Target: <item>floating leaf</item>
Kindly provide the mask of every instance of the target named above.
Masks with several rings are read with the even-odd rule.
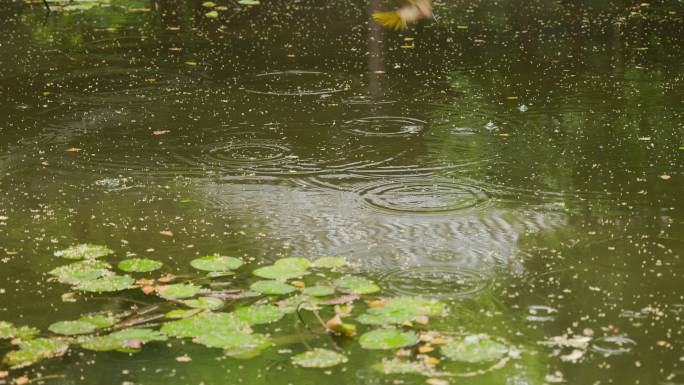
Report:
[[[305,270],[312,264],[308,259],[300,257],[289,257],[287,258],[283,258],[275,261],[274,265],[284,267],[297,268],[301,270]]]
[[[303,275],[307,274],[306,270],[300,268],[296,266],[280,265],[272,265],[259,268],[253,271],[253,274],[259,277],[269,279],[275,279],[284,280],[303,276]]]
[[[210,1],[206,1],[202,3],[202,6],[208,8],[212,8],[216,6],[216,4],[214,2]]]
[[[393,349],[412,346],[419,342],[416,334],[410,331],[405,332],[397,329],[379,329],[362,334],[359,340],[360,345],[365,349]]]
[[[59,282],[67,284],[75,285],[82,282],[89,281],[104,277],[113,275],[114,273],[110,271],[111,265],[103,261],[95,260],[85,260],[82,261],[58,267],[50,271],[49,274],[56,277]]]
[[[401,324],[412,321],[421,316],[438,316],[444,314],[446,310],[445,306],[442,302],[435,300],[430,300],[419,297],[399,297],[389,299],[385,305],[381,307],[370,307],[365,314],[358,317],[357,321],[363,324],[374,325]]]
[[[183,301],[184,304],[189,307],[198,309],[217,310],[224,306],[224,302],[220,299],[212,297],[200,297],[202,298],[187,300]]]
[[[168,299],[179,299],[188,298],[192,297],[196,295],[201,291],[201,287],[191,284],[173,284],[171,285],[162,286],[157,288],[157,291],[161,297]]]
[[[121,261],[117,267],[121,270],[128,272],[149,272],[154,271],[159,269],[163,266],[162,262],[157,261],[145,258],[134,258]]]
[[[258,347],[265,347],[270,346],[271,342],[267,337],[259,334],[248,334],[240,331],[230,330],[224,330],[217,332],[203,333],[195,337],[195,342],[209,347],[233,350],[248,351]]]
[[[92,244],[82,244],[78,245],[72,246],[64,250],[54,252],[55,256],[64,258],[69,259],[94,259],[109,255],[113,253],[113,251],[105,246],[96,245]]]
[[[238,4],[243,5],[258,5],[261,3],[257,0],[238,0]]]
[[[297,289],[293,286],[280,281],[272,280],[267,280],[263,281],[258,281],[254,283],[250,286],[250,290],[263,294],[270,295],[278,295],[287,294],[292,292]]]
[[[116,323],[116,319],[113,315],[109,314],[99,313],[92,314],[88,314],[81,317],[79,321],[87,322],[92,324],[97,328],[95,329],[100,329],[107,328],[112,326]]]
[[[317,298],[302,294],[298,294],[300,295],[295,295],[278,302],[278,307],[285,312],[289,314],[295,312],[300,305],[303,309],[310,310],[316,307],[316,306],[321,300]]]
[[[219,17],[219,13],[217,11],[213,10],[206,13],[205,12],[205,17],[212,19],[215,19]]]
[[[316,297],[327,296],[331,295],[335,293],[335,289],[333,287],[329,286],[317,285],[318,286],[313,286],[302,289],[302,293],[308,295]]]
[[[166,318],[177,319],[187,318],[192,316],[200,312],[202,309],[177,309],[166,313],[165,316]]]
[[[164,341],[168,338],[158,331],[152,329],[138,328],[132,328],[119,331],[105,336],[91,337],[79,340],[82,348],[97,351],[109,351],[114,350],[124,352],[136,352],[143,344],[154,341]]]
[[[253,325],[266,324],[278,321],[287,313],[281,308],[271,305],[253,305],[251,306],[239,308],[233,313],[237,319],[249,325]]]
[[[428,376],[432,376],[439,375],[432,366],[428,365],[424,360],[414,361],[403,360],[399,358],[394,358],[392,359],[384,359],[379,363],[373,365],[372,368],[386,375],[395,374],[414,374]]]
[[[463,340],[454,340],[441,347],[441,351],[443,355],[451,360],[468,363],[485,363],[503,358],[509,351],[508,347],[502,343],[494,340],[490,337],[486,335],[474,335],[465,337]]]
[[[20,327],[16,327],[12,324],[4,321],[0,321],[0,339],[13,339],[17,338],[22,339],[28,339],[32,338],[39,333],[39,330],[37,329],[25,326]]]
[[[121,276],[113,275],[111,276],[107,276],[93,280],[80,282],[75,286],[78,290],[97,293],[119,291],[130,288],[134,284],[135,280],[128,276]]]
[[[335,366],[339,364],[346,363],[348,360],[345,355],[327,349],[315,348],[315,349],[302,353],[292,357],[293,364],[307,368],[327,368]]]
[[[335,284],[339,290],[343,291],[343,292],[361,295],[374,293],[380,291],[380,288],[372,281],[368,279],[361,277],[347,275],[335,281]]]
[[[224,313],[201,313],[191,317],[166,323],[161,327],[161,332],[167,335],[182,338],[192,338],[203,334],[223,332],[227,330],[232,331],[240,331],[249,326],[246,322],[238,319],[234,314]]]
[[[243,261],[239,258],[215,255],[211,255],[195,259],[190,262],[191,266],[198,270],[214,272],[223,272],[237,269],[243,265]]]
[[[315,268],[339,268],[343,267],[348,266],[349,263],[345,257],[324,257],[314,261],[311,266]]]
[[[88,322],[82,321],[62,321],[51,324],[48,328],[48,330],[54,333],[69,336],[83,334],[89,334],[93,332],[97,329],[96,325]]]
[[[19,350],[11,351],[5,355],[3,362],[15,368],[19,368],[31,365],[44,359],[61,356],[68,350],[69,346],[68,340],[61,338],[41,338],[30,340],[23,340],[18,343]]]

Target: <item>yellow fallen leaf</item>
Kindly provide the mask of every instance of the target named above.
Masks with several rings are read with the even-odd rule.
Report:
[[[417,316],[414,321],[419,324],[424,325],[425,325],[429,322],[429,318],[427,316],[421,315],[422,316]]]
[[[306,286],[304,282],[300,280],[295,280],[290,282],[291,285],[296,287],[299,288],[304,288]]]
[[[384,307],[387,303],[388,302],[384,299],[379,300],[369,301],[367,303],[369,307],[377,308],[380,307]]]
[[[168,237],[173,237],[174,235],[175,234],[171,231],[165,230],[159,232],[160,235]]]
[[[434,351],[434,349],[432,346],[428,345],[423,345],[425,346],[420,346],[418,349],[419,353],[428,353]]]

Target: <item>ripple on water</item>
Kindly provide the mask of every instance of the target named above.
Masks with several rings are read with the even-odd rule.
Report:
[[[382,282],[387,291],[402,295],[421,295],[429,297],[448,299],[473,296],[488,286],[489,280],[487,276],[479,271],[450,266],[422,266],[394,270],[382,277]]]
[[[229,166],[231,165],[236,166],[261,165],[276,164],[286,161],[291,151],[288,147],[268,140],[253,140],[248,142],[230,144],[213,148],[206,152],[205,156],[205,160],[210,163],[217,163]]]
[[[362,189],[358,193],[365,203],[372,208],[383,211],[396,213],[439,214],[468,209],[479,205],[489,200],[486,192],[474,186],[453,181],[441,180],[436,181],[424,180],[404,180],[402,181],[388,181],[368,186]]]
[[[423,131],[427,122],[417,119],[408,117],[396,116],[373,116],[350,120],[343,123],[343,128],[348,132],[359,135],[372,136],[382,136],[386,137],[414,135]]]
[[[636,342],[628,337],[616,335],[617,336],[607,336],[596,339],[590,348],[594,351],[608,356],[611,355],[619,355],[631,352],[632,348],[636,346]]]
[[[276,71],[258,74],[246,79],[242,80],[246,92],[257,94],[279,96],[295,96],[322,95],[340,92],[344,91],[350,88],[350,82],[346,80],[325,72],[298,70],[287,70],[285,71]]]

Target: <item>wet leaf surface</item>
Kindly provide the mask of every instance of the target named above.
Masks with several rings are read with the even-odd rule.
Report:
[[[162,262],[157,261],[145,258],[134,258],[121,261],[117,266],[120,270],[127,272],[137,272],[141,273],[154,271],[159,269],[163,266]]]
[[[293,364],[306,368],[327,368],[348,362],[348,358],[344,355],[331,350],[319,348],[315,348],[315,349],[301,353],[292,357]]]
[[[451,360],[467,363],[485,363],[501,359],[507,354],[509,350],[507,346],[502,343],[492,339],[488,336],[484,335],[473,335],[460,340],[454,340],[441,347],[441,351],[444,356]]]
[[[270,295],[282,295],[290,293],[295,291],[297,289],[293,286],[280,281],[272,280],[264,280],[262,281],[258,281],[250,285],[250,290],[263,294]]]
[[[239,258],[224,256],[212,255],[195,259],[190,262],[191,266],[199,270],[213,272],[224,272],[238,269],[243,265],[243,261]]]
[[[115,252],[105,246],[96,245],[92,244],[81,244],[79,245],[72,246],[66,249],[55,252],[54,255],[58,257],[69,259],[94,259],[102,257],[107,256]]]
[[[360,336],[359,341],[360,345],[365,349],[379,349],[386,350],[412,346],[418,343],[418,337],[414,332],[408,331],[402,331],[398,329],[378,329],[366,333]]]

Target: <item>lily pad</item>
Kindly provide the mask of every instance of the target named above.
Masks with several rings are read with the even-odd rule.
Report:
[[[419,316],[438,316],[444,314],[446,310],[446,306],[441,302],[436,300],[431,300],[419,297],[399,297],[389,299],[385,305],[381,307],[372,307],[367,310],[366,314],[357,317],[357,321],[363,324],[376,325],[401,324],[412,321]]]
[[[123,276],[113,275],[111,276],[106,276],[93,280],[79,282],[76,286],[77,289],[83,291],[98,293],[120,291],[130,288],[134,284],[135,280],[128,276]]]
[[[215,19],[219,17],[219,13],[217,11],[213,10],[206,13],[205,12],[205,17],[212,19]]]
[[[20,327],[16,327],[12,324],[8,322],[0,321],[0,339],[13,339],[17,338],[22,339],[30,339],[39,333],[39,330],[31,327],[24,326]]]
[[[248,334],[240,331],[228,330],[224,330],[219,332],[203,333],[195,337],[195,342],[209,347],[226,349],[234,351],[238,349],[243,352],[252,350],[258,347],[265,347],[270,346],[271,342],[266,336],[258,334]]]
[[[313,262],[311,266],[315,268],[329,268],[327,269],[347,267],[349,263],[345,257],[325,257],[317,259]]]
[[[81,259],[94,259],[113,254],[114,251],[110,249],[105,246],[96,245],[92,244],[79,244],[60,251],[55,251],[54,256],[70,259],[80,260]]]
[[[89,334],[95,331],[98,328],[93,324],[88,322],[80,321],[62,321],[51,324],[48,328],[48,330],[54,333],[68,336],[84,334]]]
[[[250,290],[263,294],[270,295],[281,295],[291,293],[297,289],[293,286],[280,281],[272,280],[265,280],[263,281],[258,281],[254,283],[250,286]]]
[[[243,261],[239,258],[216,255],[212,255],[210,256],[206,256],[192,260],[190,263],[193,268],[204,271],[217,272],[222,272],[237,269],[243,265]]]
[[[253,271],[253,274],[259,277],[268,279],[272,279],[285,280],[293,278],[300,277],[308,273],[307,271],[296,266],[280,265],[272,265],[259,268]]]
[[[113,315],[106,313],[96,313],[92,314],[88,314],[81,317],[79,321],[87,322],[94,325],[96,329],[100,329],[107,328],[112,326],[116,323],[116,319]]]
[[[344,355],[331,350],[319,348],[315,348],[315,349],[296,355],[292,357],[293,364],[307,368],[327,368],[348,362],[348,358]]]
[[[138,328],[132,328],[123,330],[104,336],[85,338],[80,341],[81,347],[88,350],[99,351],[109,351],[134,352],[140,349],[143,344],[154,341],[164,341],[168,338],[158,331],[152,329]]]
[[[328,296],[334,294],[335,290],[333,287],[329,286],[318,285],[316,286],[306,287],[301,290],[303,294],[304,294],[316,297]]]
[[[69,346],[68,340],[61,338],[39,338],[37,339],[21,341],[18,343],[19,350],[11,351],[5,355],[3,362],[8,365],[14,368],[19,368],[31,365],[44,359],[56,357],[63,355],[68,350]]]
[[[380,291],[380,287],[379,287],[372,281],[368,279],[361,277],[347,275],[335,281],[335,284],[339,290],[343,292],[361,295],[374,293]]]
[[[188,298],[192,297],[196,295],[201,291],[201,287],[191,284],[173,284],[157,288],[157,291],[161,297],[168,299],[179,299]]]
[[[411,346],[415,345],[418,341],[418,337],[414,332],[408,331],[405,332],[398,329],[380,329],[364,333],[359,339],[360,345],[365,349],[381,349],[385,350],[390,349],[394,349]]]
[[[467,363],[485,363],[501,359],[508,353],[509,349],[506,345],[493,339],[486,335],[473,335],[460,340],[453,340],[441,347],[442,354],[450,360]]]
[[[204,334],[208,334],[229,331],[240,331],[248,327],[249,324],[230,313],[201,313],[191,317],[166,323],[161,327],[161,332],[167,335],[182,338],[192,338]]]
[[[300,257],[289,257],[287,258],[283,258],[275,261],[274,265],[277,266],[296,268],[303,270],[305,270],[312,264],[308,259]]]
[[[58,281],[65,284],[75,285],[82,282],[95,280],[104,277],[114,275],[114,273],[110,271],[111,265],[103,261],[95,260],[86,260],[58,267],[50,271],[49,274],[57,278]]]
[[[233,313],[237,319],[249,325],[268,324],[279,320],[287,313],[282,309],[272,305],[253,305],[251,306],[239,308]]]
[[[127,259],[120,262],[117,267],[121,270],[128,272],[149,272],[154,271],[159,269],[163,266],[162,262],[157,261],[145,258],[134,258],[132,259]]]
[[[220,299],[212,297],[201,297],[201,298],[182,301],[186,306],[197,309],[218,310],[224,306],[224,302]]]

